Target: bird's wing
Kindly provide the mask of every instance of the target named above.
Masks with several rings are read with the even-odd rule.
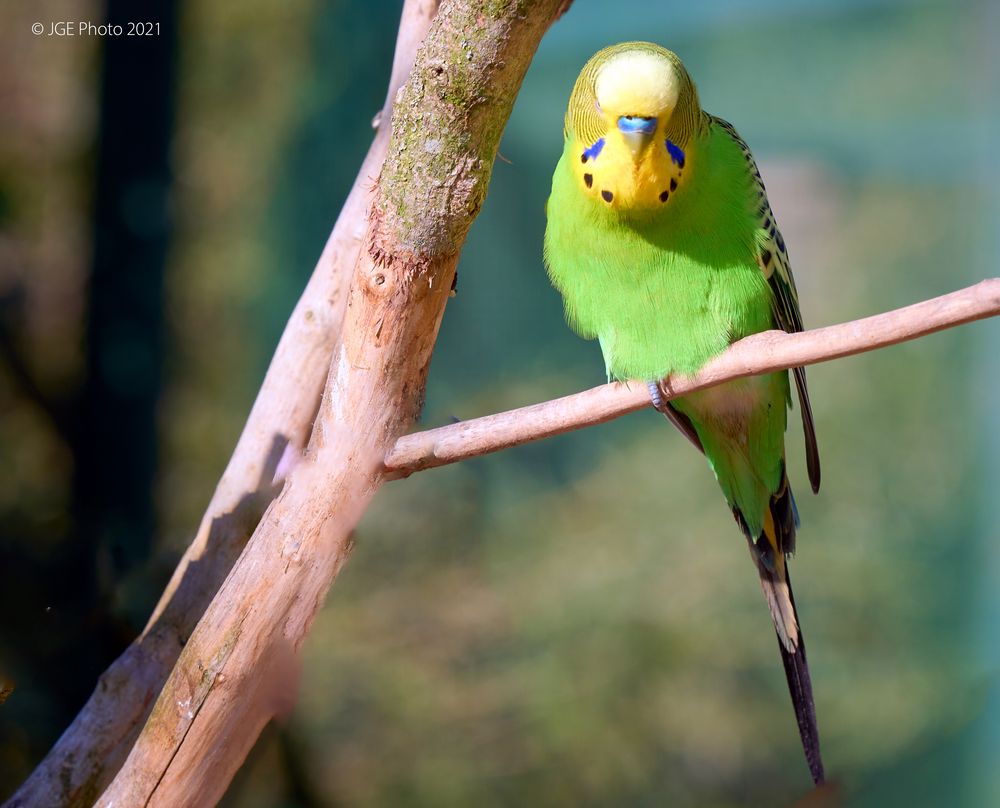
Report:
[[[763,236],[758,243],[757,262],[773,293],[773,313],[775,324],[785,332],[801,332],[803,328],[796,287],[783,237],[778,229],[768,201],[764,185],[750,149],[731,124],[712,115],[712,122],[722,130],[738,144],[745,157],[752,176],[756,195],[755,202]],[[812,490],[818,492],[820,484],[820,461],[813,417],[808,392],[804,367],[793,368],[805,436],[807,467]]]

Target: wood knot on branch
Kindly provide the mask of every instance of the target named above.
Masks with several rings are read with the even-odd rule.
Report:
[[[416,252],[404,248],[384,231],[383,219],[378,210],[373,208],[370,214],[367,251],[377,272],[371,278],[372,286],[383,287],[386,283],[386,274],[398,274],[407,285],[418,277],[430,273],[434,262],[451,258],[457,251],[437,254],[427,251]]]

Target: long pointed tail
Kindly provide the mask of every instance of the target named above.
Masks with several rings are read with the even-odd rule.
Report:
[[[775,574],[758,566],[762,588],[770,606],[772,602],[784,600],[782,612],[788,612],[795,627],[795,642],[786,644],[778,625],[779,616],[772,608],[772,617],[775,621],[778,643],[805,756],[814,783],[820,786],[825,780],[824,769],[821,755],[818,728],[804,638],[799,627],[791,587],[786,567],[784,582],[777,580]]]
[[[745,522],[737,510],[736,516],[747,537],[751,555],[758,570],[761,586],[772,617],[805,757],[814,783],[820,786],[825,780],[811,681],[807,662],[805,643],[799,623],[786,562],[786,554],[794,548],[795,527],[797,520],[794,502],[787,481],[783,480],[782,486],[772,498],[763,533],[754,540],[748,534]]]

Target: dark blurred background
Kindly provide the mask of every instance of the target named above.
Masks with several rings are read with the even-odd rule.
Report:
[[[359,166],[387,80],[400,3],[365,0],[111,2],[6,0],[0,15],[0,677],[16,687],[0,711],[0,799],[13,791],[72,719],[103,670],[139,630],[197,524],[237,437],[277,340]],[[790,804],[809,788],[769,619],[739,534],[704,463],[657,415],[648,413],[387,485],[362,523],[355,552],[309,637],[297,711],[266,732],[226,798],[228,806],[569,805],[773,806]],[[431,426],[567,393],[603,381],[599,349],[568,331],[540,260],[547,181],[560,151],[563,108],[579,67],[599,46],[627,39],[655,39],[684,57],[708,110],[732,120],[754,149],[791,253],[807,326],[849,320],[952,290],[998,272],[998,4],[873,0],[687,4],[578,0],[542,43],[504,137],[489,196],[464,251],[458,297],[449,304],[431,371],[424,422]],[[825,471],[821,496],[808,495],[797,416],[789,435],[790,471],[803,521],[795,573],[828,765],[851,806],[1000,805],[1000,696],[997,685],[1000,608],[1000,323],[988,322],[815,368],[809,373]],[[159,34],[141,39],[33,36],[32,22],[158,20]]]

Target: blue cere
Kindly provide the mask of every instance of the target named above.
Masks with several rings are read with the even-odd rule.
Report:
[[[604,138],[599,138],[594,144],[584,151],[582,157],[584,163],[591,159],[596,159],[603,148],[605,143]]]
[[[618,129],[626,134],[639,133],[647,135],[651,135],[655,132],[657,125],[657,119],[654,117],[620,116],[617,122]]]
[[[669,139],[666,139],[666,148],[671,158],[672,162],[676,164],[679,168],[683,168],[685,164],[685,154],[683,150]]]

